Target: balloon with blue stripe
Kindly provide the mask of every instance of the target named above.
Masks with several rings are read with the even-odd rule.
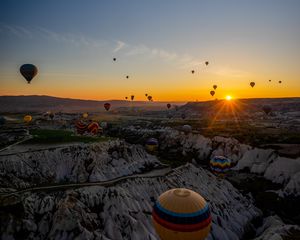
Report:
[[[199,194],[191,190],[183,188],[175,188],[167,191],[160,195],[153,208],[152,217],[154,227],[161,240],[181,239],[182,240],[201,240],[206,238],[210,231],[211,223],[211,215],[209,207],[204,198]]]
[[[212,171],[217,174],[224,175],[229,169],[230,171],[231,165],[231,161],[230,159],[223,156],[214,156],[210,161],[210,166]]]
[[[151,153],[156,151],[158,147],[158,143],[159,144],[157,139],[155,138],[150,138],[147,140],[145,145],[148,152],[152,152]]]

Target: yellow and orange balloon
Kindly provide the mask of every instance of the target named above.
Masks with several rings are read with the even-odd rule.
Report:
[[[31,122],[32,120],[32,116],[30,115],[25,115],[23,119],[26,124],[27,122],[27,124]]]
[[[154,227],[161,240],[172,240],[176,239],[187,240],[203,240],[208,236],[211,226],[211,216],[209,206],[203,197],[199,194],[191,190],[183,188],[175,188],[167,191],[160,195],[153,208],[152,216]]]

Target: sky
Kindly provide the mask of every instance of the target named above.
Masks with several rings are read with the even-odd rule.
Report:
[[[215,83],[218,87],[213,98],[221,99],[228,95],[237,98],[272,97],[300,97],[300,1],[296,0],[167,0],[63,0],[28,0],[24,1],[14,0],[2,0],[0,11],[0,95],[48,95],[62,97],[100,100],[121,99],[134,93],[137,100],[145,100],[145,92],[152,96],[155,101],[193,101],[211,100],[210,92]],[[28,85],[18,70],[25,63],[35,64],[39,70],[38,75]],[[253,89],[249,84],[252,80],[257,84]],[[204,65],[205,61],[209,61],[209,66]]]

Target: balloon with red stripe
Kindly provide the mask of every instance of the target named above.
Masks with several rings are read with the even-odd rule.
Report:
[[[90,133],[95,135],[99,132],[100,128],[99,124],[96,122],[91,122],[87,127],[87,131]]]
[[[209,206],[203,197],[199,194],[191,190],[183,188],[175,188],[167,191],[160,195],[153,208],[152,217],[154,227],[161,240],[181,239],[184,240],[201,240],[206,238],[210,231],[211,223],[211,216]]]
[[[80,135],[84,134],[87,129],[87,125],[81,121],[77,121],[75,124],[76,129],[78,134],[82,134]]]

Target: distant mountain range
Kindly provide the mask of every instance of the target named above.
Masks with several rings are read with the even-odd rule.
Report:
[[[0,112],[20,113],[27,112],[43,112],[47,111],[78,112],[86,111],[91,112],[103,112],[104,110],[103,104],[107,102],[111,103],[111,110],[115,110],[133,107],[139,107],[148,110],[166,110],[166,106],[167,102],[154,102],[140,101],[110,100],[104,101],[63,98],[48,96],[30,95],[32,96],[0,96]],[[259,109],[264,105],[272,105],[273,110],[284,111],[300,111],[300,98],[257,98],[255,99],[243,99],[235,100],[251,111]],[[195,102],[189,102],[185,104],[185,102],[169,102],[173,105],[178,105],[182,111],[205,111],[213,105],[214,105],[216,101]],[[224,100],[219,100],[219,102]]]
[[[104,101],[75,99],[54,97],[50,96],[31,95],[29,96],[0,96],[0,112],[22,113],[25,112],[36,112],[53,111],[72,112],[85,111],[92,112],[105,111],[103,105],[108,101],[111,105],[111,110],[115,110],[119,108],[134,107],[138,107],[145,108],[153,110],[161,110],[167,107],[166,106],[167,102],[157,102],[121,100],[108,100]],[[177,102],[176,104],[180,105],[184,104],[184,102]]]

